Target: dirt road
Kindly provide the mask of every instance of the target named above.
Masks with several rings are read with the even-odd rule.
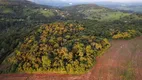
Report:
[[[98,58],[97,59],[97,64],[87,73],[83,75],[77,75],[79,76],[73,75],[68,75],[50,74],[4,74],[0,75],[0,80],[142,80],[142,37],[141,37],[130,40],[115,40],[111,42],[112,45],[110,49],[102,56]]]

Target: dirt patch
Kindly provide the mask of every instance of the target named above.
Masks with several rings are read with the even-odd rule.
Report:
[[[141,37],[130,40],[115,40],[111,42],[112,45],[110,49],[102,56],[97,58],[97,63],[88,73],[81,75],[76,76],[72,75],[68,75],[52,74],[4,74],[0,75],[0,80],[141,80],[142,78],[142,37]]]

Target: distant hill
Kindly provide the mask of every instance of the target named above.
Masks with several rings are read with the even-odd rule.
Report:
[[[108,21],[119,20],[119,19],[124,17],[130,15],[129,13],[119,12],[121,11],[112,10],[108,8],[102,7],[95,4],[81,4],[83,5],[78,5],[66,7],[64,7],[64,10],[68,11],[71,15],[72,13],[72,18],[75,18],[80,19],[78,18],[83,19],[87,19],[101,21]]]
[[[49,5],[55,7],[61,8],[65,7],[70,6],[81,4],[89,4],[85,2],[76,2],[70,1],[56,0],[29,0],[38,4],[47,5]]]
[[[69,1],[55,0],[43,1],[45,0],[37,0],[33,1],[39,4],[48,5],[55,7],[61,8],[64,7],[77,5],[86,4],[96,4],[100,6],[106,7],[112,9],[125,11],[129,12],[133,13],[131,12],[142,13],[142,9],[141,11],[142,7],[142,2],[126,2],[128,3],[124,2],[126,3],[122,2],[117,2],[105,1],[101,1],[87,2],[77,2]]]
[[[142,13],[142,2],[137,3],[139,2],[130,3],[132,2],[128,3],[124,3],[112,2],[96,2],[96,4],[102,6],[110,8],[110,9],[121,10],[129,12],[133,13],[132,12],[138,13]]]

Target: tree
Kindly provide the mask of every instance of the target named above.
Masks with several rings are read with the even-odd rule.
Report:
[[[51,60],[47,57],[49,56],[42,56],[42,65],[45,69],[50,67],[51,65]]]

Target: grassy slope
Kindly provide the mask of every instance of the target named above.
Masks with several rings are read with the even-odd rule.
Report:
[[[120,20],[118,19],[122,18],[126,16],[129,16],[131,14],[127,13],[126,13],[118,11],[111,10],[107,8],[101,7],[94,4],[86,4],[82,5],[79,5],[67,7],[63,8],[73,14],[74,17],[76,13],[76,16],[83,15],[83,19],[97,20],[100,21],[109,21]]]

